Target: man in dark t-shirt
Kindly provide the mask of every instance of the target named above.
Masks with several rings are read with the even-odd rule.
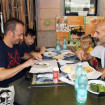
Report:
[[[24,26],[23,22],[20,21],[20,20],[13,18],[9,19],[4,25],[4,38],[1,42],[0,40],[0,87],[4,87],[13,85],[15,89],[15,102],[16,102],[20,105],[27,105],[28,95],[28,84],[29,82],[25,80],[25,78],[26,77],[22,76],[22,72],[21,71],[25,68],[30,67],[28,66],[33,66],[35,63],[36,62],[32,59],[27,58],[21,51],[18,45],[16,45],[20,43],[18,42],[23,39],[24,30]],[[23,55],[23,59],[25,56],[25,59],[29,59],[30,60],[28,60],[22,64],[21,65],[21,61],[20,57],[22,57]],[[33,57],[37,56],[37,58],[41,59],[41,57],[40,55],[36,55]]]
[[[22,55],[23,57],[23,54],[21,53],[18,45],[14,45],[13,48],[8,47],[4,42],[2,39],[0,42],[0,67],[6,68],[9,69],[15,67],[16,67],[16,66],[21,64],[21,59],[20,59]],[[6,87],[7,86],[12,82],[15,80],[16,80],[21,77],[22,77],[22,72],[19,72],[18,74],[11,78],[7,79],[3,81],[0,81],[0,87],[3,86],[1,87]]]

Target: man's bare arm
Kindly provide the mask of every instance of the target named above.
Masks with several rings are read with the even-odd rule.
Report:
[[[35,58],[29,53],[24,53],[24,56],[22,57],[21,58],[25,60],[32,58]]]
[[[24,63],[19,65],[15,67],[10,69],[6,69],[1,67],[0,70],[0,81],[2,81],[6,79],[8,79],[14,76],[22,70],[27,67],[32,66],[36,63],[35,62],[33,59],[30,59]]]

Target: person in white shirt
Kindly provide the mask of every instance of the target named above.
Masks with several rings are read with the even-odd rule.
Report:
[[[99,21],[96,25],[95,30],[95,32],[93,36],[96,43],[97,41],[97,46],[89,53],[91,54],[85,54],[83,50],[80,50],[76,51],[76,53],[77,57],[81,60],[86,60],[87,61],[91,60],[93,56],[101,59],[101,64],[102,68],[100,68],[96,69],[103,73],[102,76],[103,79],[105,76],[105,20],[101,20],[103,21]]]

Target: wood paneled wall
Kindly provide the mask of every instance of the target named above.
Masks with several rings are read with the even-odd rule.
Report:
[[[56,46],[56,16],[62,16],[60,15],[64,14],[64,0],[36,0],[36,16],[37,32],[37,41],[39,46],[52,47]],[[50,21],[50,24],[48,25],[45,24],[45,21],[48,20]]]
[[[40,5],[39,3],[40,10],[39,8],[40,13],[39,11],[40,15],[40,30],[43,30],[41,31],[46,30],[55,30],[55,19],[56,15],[59,15],[60,17],[60,0],[40,0]],[[50,24],[48,25],[45,24],[45,21],[48,20],[50,21]]]

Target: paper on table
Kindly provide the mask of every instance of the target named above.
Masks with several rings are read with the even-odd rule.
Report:
[[[87,75],[88,79],[96,79],[102,75],[102,73],[97,71],[96,71],[91,75]]]
[[[53,72],[53,68],[56,67],[58,67],[57,64],[56,60],[44,60],[40,63],[47,63],[51,65],[48,69],[40,69],[40,70],[35,67],[37,66],[32,66],[30,70],[30,73],[42,73],[49,72]]]
[[[36,77],[44,77],[53,78],[53,74],[40,74]]]
[[[74,81],[70,81],[70,80],[62,76],[58,78],[60,79],[58,80],[60,80],[64,82],[69,84],[74,85]]]
[[[88,80],[89,79],[96,79],[102,75],[102,73],[97,71],[93,68],[95,70],[91,73],[87,73]],[[82,66],[85,67],[86,66],[90,66],[91,67],[88,62],[82,62]],[[76,64],[72,64],[72,65],[76,70],[77,64],[77,62]],[[68,75],[69,75],[69,74],[68,73]],[[70,74],[70,76],[71,76],[71,75]]]
[[[102,75],[102,73],[97,71],[93,68],[94,70],[94,72],[89,74],[87,74],[88,79],[96,79]],[[82,65],[83,67],[88,66],[89,66],[89,63],[87,62],[83,62]],[[90,65],[90,67],[91,67],[91,66]]]

